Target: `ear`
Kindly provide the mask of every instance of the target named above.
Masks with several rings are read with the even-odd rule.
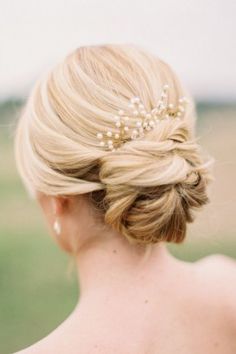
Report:
[[[66,197],[58,196],[51,196],[51,202],[53,213],[56,216],[63,214],[68,206],[68,199]]]

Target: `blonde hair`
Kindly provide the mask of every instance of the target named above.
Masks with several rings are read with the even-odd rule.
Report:
[[[92,206],[101,213],[104,222],[124,235],[130,242],[148,244],[164,241],[180,243],[184,240],[186,232],[186,223],[194,220],[192,211],[209,202],[206,190],[207,183],[213,179],[208,169],[212,160],[203,161],[201,149],[194,135],[196,114],[193,100],[182,86],[173,70],[162,60],[134,46],[128,45],[83,46],[75,50],[36,82],[23,110],[16,129],[15,144],[15,155],[19,172],[28,190],[37,190],[49,195],[71,195],[88,194]],[[176,105],[180,97],[187,96],[190,101],[181,121],[161,121],[159,125],[140,139],[127,141],[116,151],[106,151],[100,146],[96,135],[98,131],[114,130],[114,116],[118,110],[127,107],[130,97],[139,96],[147,108],[152,109],[159,99],[164,83],[169,85],[169,99]]]

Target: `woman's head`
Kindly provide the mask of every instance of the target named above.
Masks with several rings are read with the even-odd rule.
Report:
[[[85,46],[77,49],[69,55],[36,83],[24,108],[16,130],[15,151],[18,169],[28,189],[41,195],[69,197],[86,196],[91,209],[101,222],[113,228],[133,243],[180,242],[184,239],[186,232],[186,223],[193,221],[192,211],[209,202],[206,187],[211,178],[207,162],[203,162],[201,150],[194,137],[195,114],[194,103],[179,81],[172,69],[163,61],[134,46],[124,45]],[[106,150],[99,142],[96,134],[111,131],[113,138],[117,132],[116,123],[119,110],[127,112],[131,97],[139,97],[148,113],[154,109],[160,99],[164,85],[169,85],[167,104],[178,106],[180,97],[187,96],[189,101],[181,119],[163,119],[153,128],[137,139],[131,139],[127,129],[123,142],[116,150]],[[131,114],[130,121],[140,118]]]

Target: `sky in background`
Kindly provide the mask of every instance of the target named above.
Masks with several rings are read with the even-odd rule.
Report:
[[[0,0],[0,100],[12,96],[26,96],[38,76],[61,59],[70,51],[81,45],[86,45],[104,43],[132,43],[140,45],[156,54],[169,63],[179,75],[184,83],[198,99],[213,99],[230,101],[236,99],[236,0],[230,0],[133,0],[66,0],[17,0]]]

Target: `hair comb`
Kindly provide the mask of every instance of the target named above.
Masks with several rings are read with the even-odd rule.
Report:
[[[163,87],[160,98],[156,106],[150,111],[147,110],[139,97],[132,97],[129,102],[127,112],[123,110],[119,110],[117,115],[115,115],[114,120],[116,132],[109,130],[103,133],[97,133],[97,138],[100,142],[99,145],[107,150],[115,151],[118,148],[126,141],[136,139],[145,135],[145,131],[149,131],[155,127],[161,120],[166,120],[175,119],[180,120],[185,111],[185,106],[188,101],[185,95],[178,100],[178,105],[174,106],[172,103],[168,103],[168,93],[169,87],[166,83]]]

